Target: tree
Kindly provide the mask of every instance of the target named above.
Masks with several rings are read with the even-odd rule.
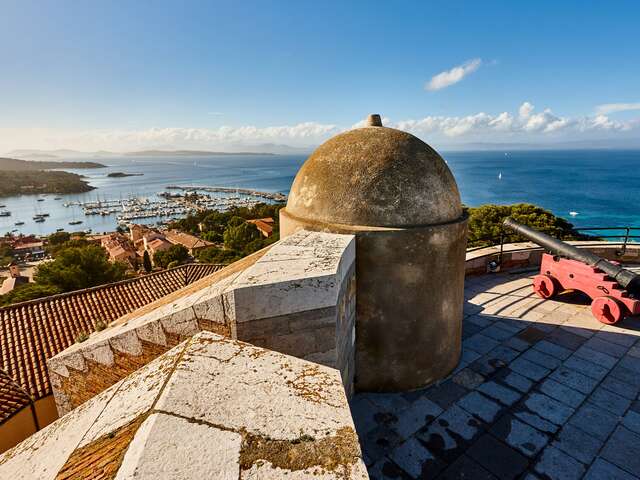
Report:
[[[91,287],[125,279],[127,266],[119,262],[113,263],[109,262],[106,252],[98,245],[88,245],[83,247],[69,247],[57,251],[55,259],[50,262],[45,262],[38,267],[33,279],[40,284],[53,286],[64,292]]]
[[[0,306],[6,306],[15,303],[27,301],[60,293],[62,293],[60,289],[52,285],[30,283],[28,284],[20,285],[10,292],[0,296]]]
[[[247,222],[239,217],[235,217],[230,220],[229,225],[225,231],[224,236],[224,242],[225,248],[232,250],[245,251],[248,244],[249,244],[255,240],[261,239],[261,235],[255,225]]]
[[[199,261],[203,263],[224,264],[228,264],[240,259],[244,256],[242,253],[234,250],[223,249],[215,247],[208,247],[197,252],[197,257]]]
[[[508,243],[527,240],[502,228],[502,222],[507,217],[511,217],[517,221],[562,240],[574,240],[590,238],[586,235],[581,234],[574,229],[573,225],[561,217],[557,217],[550,212],[535,205],[522,203],[510,205],[483,205],[479,207],[468,208],[469,218],[469,224],[468,247],[491,245],[499,242],[500,236],[504,233],[504,241]]]
[[[6,244],[0,244],[0,267],[9,265],[13,260],[13,250],[10,245]]]
[[[70,233],[63,231],[50,234],[47,238],[48,244],[52,246],[58,246],[67,242],[71,239]]]
[[[159,251],[154,254],[153,260],[156,265],[162,268],[168,268],[168,265],[173,262],[177,262],[176,265],[183,262],[189,258],[189,254],[187,248],[180,244],[176,244],[171,246],[170,248],[164,251]]]
[[[143,256],[143,266],[144,270],[148,273],[152,271],[153,268],[151,260],[149,253],[145,249]]]

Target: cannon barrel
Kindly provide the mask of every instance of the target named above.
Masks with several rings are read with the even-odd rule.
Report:
[[[640,276],[632,272],[606,260],[586,250],[577,248],[560,240],[554,238],[527,226],[519,223],[510,218],[506,218],[502,224],[520,235],[539,245],[555,255],[582,262],[600,270],[612,278],[624,288],[631,293],[640,294]]]

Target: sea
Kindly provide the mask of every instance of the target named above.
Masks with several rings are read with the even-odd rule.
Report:
[[[640,150],[547,150],[543,151],[490,151],[440,152],[455,176],[464,205],[472,206],[526,202],[541,206],[567,219],[578,227],[640,227]],[[24,195],[0,198],[0,210],[11,211],[11,217],[0,217],[0,235],[8,232],[45,235],[62,228],[68,231],[89,230],[96,233],[113,231],[117,225],[116,215],[104,216],[85,216],[80,206],[63,206],[74,201],[118,200],[137,196],[159,201],[157,194],[170,185],[196,185],[254,189],[262,191],[288,193],[295,174],[305,160],[305,155],[244,155],[236,156],[86,158],[73,160],[97,161],[108,166],[100,169],[67,170],[84,176],[94,190],[83,194],[49,195]],[[106,176],[113,172],[134,173],[143,175],[115,178]],[[34,223],[32,216],[44,213],[50,214],[44,223]],[[70,226],[68,222],[82,220],[82,225]],[[139,222],[151,223],[160,219],[144,219]],[[20,221],[26,222],[21,227],[14,224]]]

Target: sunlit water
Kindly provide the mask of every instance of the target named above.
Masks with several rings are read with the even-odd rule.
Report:
[[[640,151],[534,151],[506,152],[442,152],[456,178],[464,203],[471,206],[488,203],[505,204],[519,202],[530,202],[544,207],[568,219],[578,226],[613,226],[640,225],[637,197],[640,186]],[[168,185],[202,185],[247,188],[273,192],[288,192],[295,174],[304,160],[304,156],[256,156],[176,157],[136,157],[97,159],[101,163],[108,164],[108,168],[73,171],[86,176],[95,190],[82,194],[58,195],[62,200],[54,200],[55,194],[46,195],[43,202],[37,202],[38,196],[28,195],[0,198],[0,204],[13,213],[11,217],[0,217],[0,233],[15,230],[24,233],[47,234],[61,228],[71,231],[91,229],[95,232],[112,231],[117,224],[115,216],[85,216],[79,207],[63,207],[64,203],[71,201],[112,200],[136,196],[157,200],[156,193],[164,191]],[[109,179],[106,174],[119,171],[144,175]],[[35,223],[32,218],[37,213],[50,213],[45,223]],[[83,220],[80,226],[68,226],[71,220]],[[25,221],[25,226],[14,226],[17,221]],[[572,218],[568,212],[578,212]]]

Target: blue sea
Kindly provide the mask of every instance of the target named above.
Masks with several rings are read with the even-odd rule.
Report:
[[[595,150],[563,151],[510,151],[441,152],[455,176],[464,203],[469,206],[523,202],[534,203],[570,220],[576,226],[640,226],[640,213],[637,202],[640,189],[640,150]],[[23,233],[48,234],[59,228],[84,230],[90,228],[95,232],[112,231],[116,226],[116,216],[85,216],[78,207],[63,207],[64,203],[71,201],[116,200],[132,196],[148,197],[152,200],[169,185],[201,185],[248,188],[266,191],[287,193],[297,171],[306,158],[301,155],[286,155],[270,156],[248,155],[244,156],[179,157],[136,157],[84,159],[108,164],[107,169],[69,170],[86,176],[88,182],[97,189],[84,194],[59,195],[61,200],[55,200],[56,195],[47,195],[44,202],[37,202],[37,196],[27,195],[0,198],[1,210],[11,210],[12,217],[0,217],[0,234],[16,229]],[[113,172],[140,173],[144,176],[108,178],[107,174]],[[31,218],[38,213],[46,213],[50,215],[44,223],[35,223]],[[72,220],[82,220],[83,224],[72,228],[67,224]],[[18,220],[26,224],[19,227],[14,225]],[[578,212],[574,217],[568,212]]]

